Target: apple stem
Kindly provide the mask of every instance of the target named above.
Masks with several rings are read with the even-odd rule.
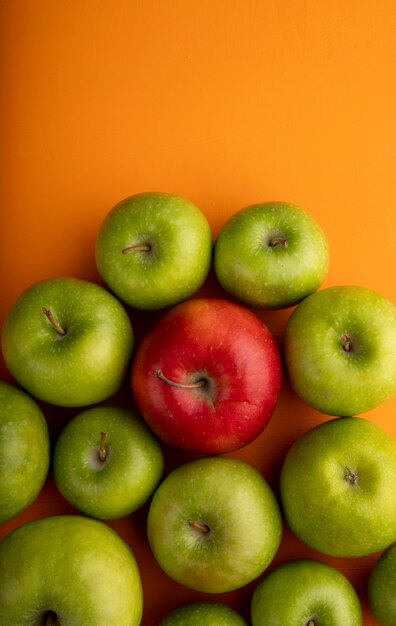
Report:
[[[209,526],[208,525],[201,522],[190,520],[188,520],[188,524],[193,528],[201,533],[205,534],[209,532],[210,530]]]
[[[310,620],[307,625],[308,626],[315,626],[315,624],[314,620]]]
[[[345,467],[345,478],[351,485],[356,486],[358,483],[358,474],[350,469],[349,467]]]
[[[157,370],[155,373],[155,376],[165,383],[169,385],[177,388],[186,389],[191,389],[200,388],[206,385],[207,383],[206,379],[201,379],[193,383],[180,383],[169,379],[163,374],[161,370]]]
[[[66,332],[62,327],[48,308],[44,307],[43,306],[42,311],[52,325],[58,333],[59,334],[63,336],[66,335]]]
[[[107,456],[107,452],[105,446],[105,444],[107,433],[102,431],[101,434],[100,446],[99,451],[99,457],[101,461],[104,461],[105,460]]]
[[[269,246],[272,247],[288,247],[288,240],[283,237],[283,236],[278,235],[272,237],[269,242]]]
[[[45,626],[56,626],[57,622],[56,615],[51,611],[50,611],[46,614],[45,619]]]
[[[345,352],[350,352],[352,348],[351,343],[351,335],[348,333],[346,332],[341,335],[341,337],[342,347]]]
[[[130,246],[122,250],[122,254],[126,254],[131,252],[142,251],[149,251],[151,250],[151,246],[149,245],[136,245],[134,246]]]

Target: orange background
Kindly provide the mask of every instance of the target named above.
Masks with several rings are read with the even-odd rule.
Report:
[[[94,260],[94,244],[99,225],[110,208],[122,198],[141,191],[166,191],[183,195],[195,202],[208,217],[215,236],[228,216],[250,203],[278,199],[292,202],[306,209],[322,226],[330,242],[331,266],[325,285],[358,284],[373,288],[396,303],[395,267],[396,145],[396,5],[394,0],[304,0],[16,0],[1,0],[1,182],[0,323],[20,292],[38,279],[60,275],[71,275],[100,282]],[[285,381],[279,405],[268,428],[254,443],[235,454],[261,470],[275,490],[283,457],[291,443],[311,426],[327,419],[298,400]],[[144,626],[155,626],[164,614],[179,603],[206,596],[186,590],[163,574],[150,554],[145,537],[146,506],[131,517],[111,523],[132,546],[140,566],[145,592]],[[270,569],[287,558],[313,556],[334,564],[350,578],[363,601],[365,626],[375,626],[366,601],[367,576],[378,555],[360,559],[329,559],[306,548],[285,529],[284,543]],[[29,510],[0,528],[0,538],[27,520],[74,510],[58,494],[50,476],[42,494]],[[396,437],[396,398],[366,415]],[[236,592],[213,597],[232,605],[248,617],[250,600],[256,582]],[[43,406],[54,440],[64,423],[78,411]],[[290,311],[264,312],[260,312],[279,342]],[[143,316],[129,311],[139,339],[159,316],[155,314]],[[167,470],[189,457],[167,448]],[[200,294],[224,295],[212,275]],[[115,402],[130,402],[128,382]],[[0,375],[11,380],[2,361]]]

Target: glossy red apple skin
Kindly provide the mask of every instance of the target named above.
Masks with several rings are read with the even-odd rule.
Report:
[[[220,454],[236,450],[252,442],[264,429],[274,412],[281,388],[282,372],[279,352],[275,341],[266,325],[250,310],[229,301],[213,298],[190,299],[168,311],[142,342],[136,353],[132,369],[132,389],[137,404],[148,425],[161,440],[175,447],[206,454]],[[206,380],[206,386],[190,389],[172,387],[158,378],[158,371],[173,382],[188,384]]]

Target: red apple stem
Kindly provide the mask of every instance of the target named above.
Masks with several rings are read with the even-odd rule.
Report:
[[[105,447],[105,443],[107,435],[107,433],[102,431],[101,434],[100,446],[99,451],[99,457],[101,461],[104,461],[105,460],[107,456],[107,452]]]
[[[198,521],[188,520],[188,524],[194,529],[201,533],[205,534],[209,532],[210,530],[209,526],[206,524]]]
[[[66,332],[62,327],[54,316],[50,309],[49,309],[43,306],[42,311],[52,325],[58,333],[59,334],[63,336],[66,335]]]
[[[283,236],[278,235],[272,237],[269,242],[269,246],[272,247],[288,247],[288,240],[283,237]]]
[[[151,246],[149,245],[136,245],[134,246],[130,246],[122,250],[122,254],[127,254],[131,252],[142,251],[149,251],[151,250]]]
[[[164,375],[160,369],[155,372],[155,376],[165,383],[170,386],[182,389],[191,389],[200,388],[206,385],[206,379],[201,379],[193,383],[182,383],[171,380]]]

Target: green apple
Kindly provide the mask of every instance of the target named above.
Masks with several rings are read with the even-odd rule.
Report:
[[[27,523],[7,535],[0,543],[0,624],[7,626],[47,626],[51,625],[96,626],[139,626],[142,614],[142,589],[139,571],[134,556],[127,545],[116,532],[101,522],[80,516],[54,516]]]
[[[132,327],[125,309],[115,297],[100,286],[90,282],[74,278],[55,278],[41,281],[32,286],[22,294],[9,312],[4,324],[2,335],[2,347],[4,358],[10,372],[25,389],[38,399],[60,406],[84,406],[98,402],[112,396],[122,385],[131,356],[134,342]]]
[[[367,419],[355,417],[333,419],[319,425],[307,432],[294,443],[285,458],[280,477],[280,493],[286,519],[291,529],[304,543],[325,554],[341,557],[357,557],[374,553],[387,547],[396,537],[396,441],[380,427]]]
[[[220,231],[215,244],[214,255],[215,270],[219,282],[226,291],[248,305],[269,308],[281,308],[291,306],[317,290],[327,275],[329,263],[329,254],[327,240],[321,228],[311,216],[297,206],[284,202],[269,202],[249,206],[233,215]]]
[[[4,381],[0,381],[0,524],[5,523],[29,507],[39,494],[47,477],[50,459],[50,449],[48,428],[44,415],[36,403],[26,393],[14,386]]]
[[[153,496],[148,517],[147,529],[149,542],[154,555],[162,569],[171,577],[186,587],[208,593],[222,593],[241,587],[259,576],[273,559],[281,541],[282,525],[279,507],[271,488],[257,470],[242,461],[228,457],[206,457],[189,462],[174,469],[161,484]]]
[[[234,610],[230,607],[224,604],[218,602],[202,601],[197,601],[179,607],[172,611],[165,619],[161,621],[160,626],[247,626],[247,622]]]
[[[284,348],[285,360],[292,386],[298,395],[311,406],[324,413],[339,416],[351,416],[370,410],[396,394],[396,308],[389,300],[369,289],[357,286],[340,286],[327,288],[312,295],[298,305],[287,323],[284,338]]]
[[[259,583],[254,592],[251,606],[252,626],[362,626],[362,613],[360,603],[356,593],[346,577],[333,567],[319,561],[305,559],[286,562],[273,571]]]
[[[54,478],[58,488],[63,495],[75,508],[92,517],[103,519],[115,519],[128,515],[142,506],[152,494],[161,478],[163,470],[163,454],[160,445],[154,436],[137,414],[123,408],[103,406],[89,409],[79,414],[68,423],[59,436],[54,450],[53,461]]]
[[[141,193],[125,199],[115,206],[104,219],[99,231],[96,244],[96,263],[101,277],[113,292],[124,302],[138,309],[149,310],[160,309],[171,306],[188,298],[203,284],[209,272],[212,254],[212,237],[210,228],[205,216],[193,203],[179,196],[163,193]]]
[[[370,575],[368,587],[368,596],[371,609],[375,617],[379,623],[385,626],[396,626],[396,544],[394,543],[386,549],[380,557],[373,568]]]

